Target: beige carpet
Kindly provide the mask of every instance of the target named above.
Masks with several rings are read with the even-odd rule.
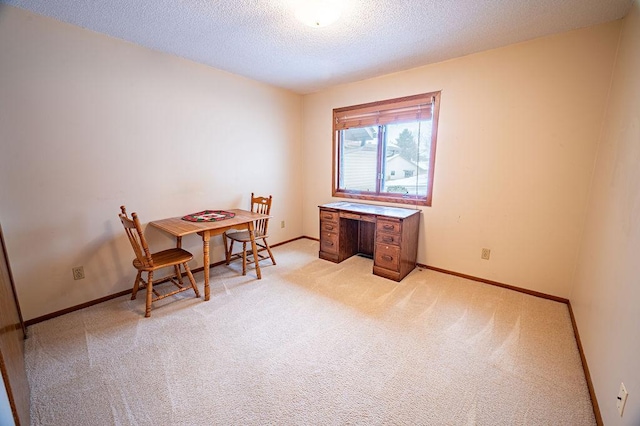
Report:
[[[186,292],[155,305],[150,319],[143,318],[144,297],[132,302],[126,296],[29,327],[31,336],[26,342],[26,361],[32,396],[32,425],[432,425],[591,425],[595,422],[567,305],[431,271],[415,269],[401,284],[371,275],[372,261],[356,256],[338,265],[317,258],[318,242],[300,240],[275,248],[277,267],[263,261],[263,280],[256,280],[252,270],[246,277],[240,276],[241,262],[212,269],[212,300],[205,302]],[[195,277],[202,284],[202,272]]]

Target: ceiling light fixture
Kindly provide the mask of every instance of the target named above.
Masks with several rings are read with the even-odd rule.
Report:
[[[312,27],[323,27],[331,24],[338,20],[341,14],[341,9],[337,4],[327,0],[303,0],[295,14],[296,18],[305,24]]]

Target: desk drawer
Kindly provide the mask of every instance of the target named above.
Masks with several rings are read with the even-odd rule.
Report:
[[[389,244],[399,246],[401,242],[401,238],[400,234],[389,233],[383,232],[376,232],[376,243],[387,244]]]
[[[376,217],[371,215],[364,214],[360,214],[348,212],[340,212],[339,216],[342,218],[351,219],[360,221],[371,222],[376,222]]]
[[[377,243],[375,251],[374,262],[375,266],[395,271],[399,271],[400,261],[400,248],[397,246]]]
[[[337,223],[333,222],[321,221],[321,232],[325,233],[328,232],[338,232],[339,228]]]
[[[320,220],[323,221],[329,221],[338,222],[339,217],[339,213],[333,211],[321,210],[320,213]]]
[[[337,233],[322,231],[320,237],[320,250],[327,253],[336,254],[338,253],[338,235]]]
[[[376,232],[393,233],[399,234],[401,231],[402,223],[398,221],[393,221],[385,219],[378,219],[376,228]]]

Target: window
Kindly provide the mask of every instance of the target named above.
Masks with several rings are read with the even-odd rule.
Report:
[[[440,91],[355,106],[333,109],[334,148],[333,196],[408,204],[431,205],[432,197]]]

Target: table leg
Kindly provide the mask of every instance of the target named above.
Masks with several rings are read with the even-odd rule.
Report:
[[[205,230],[202,234],[203,242],[203,251],[204,263],[203,267],[204,271],[204,300],[207,301],[210,299],[209,274],[210,272],[210,256],[209,252],[210,240],[210,232]]]
[[[252,220],[248,225],[249,232],[251,243],[254,261],[255,266],[256,270],[257,278],[261,280],[261,273],[259,263],[259,259],[257,250],[257,246],[255,240],[254,223]]]
[[[179,264],[175,266],[178,281],[181,286],[183,285],[182,275],[181,270],[181,264]],[[182,237],[177,235],[176,240],[176,248],[181,248],[182,246]]]

